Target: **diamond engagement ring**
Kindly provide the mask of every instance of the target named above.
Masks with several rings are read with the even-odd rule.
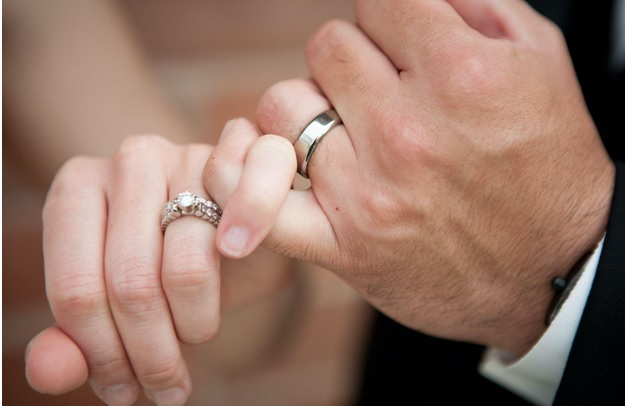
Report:
[[[307,167],[315,149],[325,135],[331,130],[343,122],[335,110],[327,110],[316,117],[308,124],[294,144],[298,166],[298,171],[303,177],[308,178]]]
[[[175,198],[166,203],[162,213],[161,227],[164,233],[169,224],[182,216],[193,216],[207,221],[216,226],[218,226],[222,213],[221,208],[214,202],[200,197],[187,191],[180,194]]]

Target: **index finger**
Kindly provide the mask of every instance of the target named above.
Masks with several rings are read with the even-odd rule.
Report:
[[[75,158],[64,165],[50,189],[44,210],[44,233],[43,238],[45,269],[46,291],[54,317],[63,331],[78,345],[88,363],[90,382],[96,394],[104,401],[110,404],[131,404],[138,395],[139,387],[110,311],[104,278],[103,250],[106,232],[107,214],[105,187],[110,169],[105,161],[81,158]]]

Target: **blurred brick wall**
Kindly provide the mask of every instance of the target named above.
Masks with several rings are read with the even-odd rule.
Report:
[[[224,122],[237,115],[253,119],[257,99],[270,84],[283,79],[307,76],[303,53],[306,38],[323,22],[333,18],[352,18],[352,0],[188,0],[175,2],[162,0],[119,0],[121,5],[145,48],[165,91],[195,126],[201,139],[215,140]],[[351,399],[361,346],[358,339],[366,325],[368,309],[348,287],[324,270],[304,266],[299,275],[308,287],[299,318],[278,352],[260,366],[249,370],[216,371],[210,368],[212,357],[218,357],[225,340],[236,338],[228,334],[228,323],[224,324],[225,336],[201,348],[185,348],[193,362],[191,366],[195,389],[190,405],[345,405]],[[38,395],[28,387],[24,378],[24,350],[31,337],[53,322],[45,300],[40,215],[46,190],[31,181],[9,157],[3,156],[3,400],[8,405],[96,405],[100,403],[86,386],[70,394],[58,397]],[[279,307],[282,298],[278,297],[232,317],[233,322],[257,319],[259,314]],[[4,135],[10,134],[11,128],[3,128]],[[137,404],[147,404],[144,399]]]

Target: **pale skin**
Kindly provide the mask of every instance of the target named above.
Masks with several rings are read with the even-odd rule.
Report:
[[[80,154],[99,156],[112,154],[126,136],[139,132],[154,132],[169,134],[169,139],[183,144],[194,141],[194,131],[185,119],[164,96],[157,85],[144,54],[117,4],[106,0],[89,1],[59,0],[51,7],[49,3],[41,0],[3,1],[6,36],[4,65],[11,76],[6,82],[4,90],[11,100],[8,112],[8,124],[15,124],[8,142],[12,157],[17,156],[29,164],[30,171],[47,186],[64,162],[73,156]]]
[[[210,337],[217,325],[218,313],[214,307],[195,308],[205,323],[191,322],[180,309],[207,302],[184,303],[180,291],[191,289],[199,297],[215,291],[216,272],[197,273],[179,258],[194,258],[202,269],[217,270],[219,253],[232,258],[246,257],[260,245],[283,255],[325,266],[347,281],[371,303],[401,323],[428,334],[494,346],[521,355],[537,341],[545,328],[543,321],[552,295],[549,283],[553,277],[565,274],[582,255],[593,248],[605,231],[615,172],[587,111],[559,30],[519,0],[458,0],[384,1],[357,1],[357,23],[330,21],[311,37],[306,54],[313,80],[285,81],[269,89],[258,107],[257,124],[262,136],[243,118],[229,123],[216,147],[193,145],[181,148],[155,137],[132,137],[112,159],[73,161],[58,174],[46,207],[46,277],[51,281],[70,280],[69,248],[59,245],[69,228],[77,239],[100,239],[107,227],[106,250],[88,254],[102,261],[88,276],[106,307],[70,300],[51,284],[51,305],[63,329],[46,330],[32,342],[27,368],[32,385],[46,391],[46,355],[72,372],[56,383],[55,394],[72,388],[86,380],[87,366],[117,360],[115,383],[96,378],[102,385],[128,383],[136,390],[143,389],[159,404],[182,404],[191,387],[175,339],[177,335],[199,341]],[[203,187],[225,210],[219,229],[192,218],[174,221],[163,239],[153,218],[163,201],[183,189],[199,190]],[[290,190],[296,166],[292,143],[304,126],[317,114],[333,105],[345,124],[333,130],[319,146],[309,166],[311,189]],[[103,332],[111,346],[85,339],[93,327],[83,322],[97,310],[109,321]],[[82,205],[60,207],[68,194],[63,184],[82,184],[91,212],[80,212]],[[124,250],[132,261],[116,266],[106,257],[109,249]],[[140,207],[139,214],[124,212],[129,205]],[[67,210],[79,210],[67,226]],[[197,242],[182,243],[190,233],[197,236]],[[144,349],[159,342],[158,354]],[[104,354],[101,348],[114,348],[117,354]],[[155,392],[169,396],[158,401]],[[64,219],[63,230],[54,226]]]
[[[76,155],[116,155],[118,163],[79,158],[67,162],[49,191],[44,217],[46,284],[57,326],[45,331],[33,343],[27,374],[34,389],[51,394],[63,393],[83,384],[88,374],[93,389],[103,400],[113,404],[129,404],[142,389],[134,377],[137,371],[149,370],[143,359],[136,360],[137,368],[129,368],[124,345],[132,343],[150,344],[141,337],[146,331],[131,333],[123,345],[113,323],[124,321],[113,319],[105,286],[104,269],[115,279],[114,269],[131,268],[145,259],[144,274],[160,272],[160,264],[146,264],[163,243],[162,231],[138,242],[118,251],[106,242],[107,222],[112,226],[112,212],[107,212],[118,199],[107,196],[108,191],[121,190],[112,185],[116,173],[130,181],[148,167],[159,166],[161,175],[170,170],[156,162],[141,167],[140,163],[150,159],[147,152],[170,144],[153,140],[129,139],[119,146],[129,133],[148,132],[166,134],[169,141],[187,145],[200,138],[200,133],[163,93],[151,70],[150,64],[116,2],[105,0],[60,0],[53,2],[42,0],[3,1],[5,67],[11,79],[5,81],[7,131],[3,140],[6,156],[29,178],[47,189],[54,175],[69,158]],[[179,305],[174,327],[153,336],[152,345],[159,347],[204,341],[213,334],[221,318],[228,320],[229,312],[279,295],[292,281],[292,261],[261,249],[242,261],[226,259],[222,261],[212,253],[181,252],[178,261],[188,261],[189,292],[176,294],[178,280],[168,284],[169,301],[165,309],[159,294],[148,306],[156,313]],[[241,352],[227,342],[213,349],[227,354],[210,362],[213,368],[226,370],[234,364],[243,366],[256,362],[272,342],[257,328],[235,321],[234,330],[256,342]],[[200,172],[212,148],[207,146],[187,148],[193,152],[195,168],[185,169],[176,163],[171,170],[197,181],[184,185],[175,183],[173,173],[169,173],[166,185],[202,191]],[[187,371],[177,351],[166,351],[153,361],[161,367],[174,364],[176,371]],[[189,244],[202,242],[201,251],[212,245],[211,229],[203,229]],[[186,149],[179,148],[174,152],[161,151],[159,161],[174,159]],[[170,190],[158,197],[156,221]],[[126,203],[140,195],[141,185],[134,197],[128,191]],[[130,159],[142,144],[148,148]],[[74,177],[73,171],[85,169],[84,174]],[[188,326],[197,321],[203,326],[197,329]],[[134,253],[144,249],[146,256],[139,257]],[[209,141],[216,144],[219,134],[215,134]],[[125,167],[133,173],[122,176]],[[106,268],[103,254],[109,252]],[[122,233],[134,230],[116,228]],[[117,243],[125,245],[118,234]],[[183,296],[179,302],[173,298],[177,295]],[[172,196],[185,190],[174,190]],[[176,244],[187,244],[183,238]]]

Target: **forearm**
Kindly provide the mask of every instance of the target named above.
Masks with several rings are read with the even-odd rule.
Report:
[[[5,83],[5,99],[11,100],[8,106],[9,137],[4,139],[15,157],[32,164],[29,169],[47,183],[63,162],[77,154],[98,155],[110,155],[127,135],[139,133],[158,133],[174,141],[189,142],[192,138],[192,133],[180,114],[163,96],[131,31],[114,2],[100,0],[88,1],[60,0],[53,3],[36,0],[10,1],[4,5],[5,41],[5,68],[10,77]]]

